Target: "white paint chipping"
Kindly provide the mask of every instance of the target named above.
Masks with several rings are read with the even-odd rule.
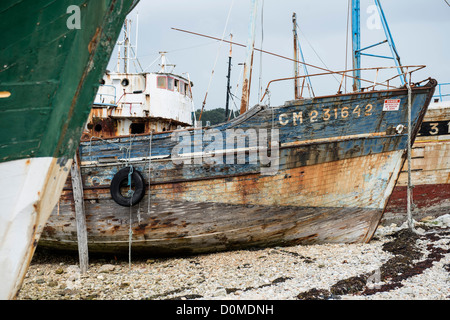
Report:
[[[71,162],[69,160],[63,168],[57,163],[57,159],[49,157],[41,158],[25,159],[6,162],[0,164],[0,248],[0,300],[13,299],[21,284],[34,250],[33,242],[38,240],[40,234],[48,218],[62,191],[62,185],[66,179]]]

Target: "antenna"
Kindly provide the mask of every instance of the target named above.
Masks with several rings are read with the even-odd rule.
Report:
[[[121,72],[121,61],[123,61],[123,72],[126,73],[130,72],[130,61],[133,61],[133,65],[136,60],[142,72],[142,66],[141,68],[138,58],[137,60],[138,27],[138,23],[136,23],[136,44],[134,45],[131,44],[131,33],[132,19],[125,19],[122,29],[122,35],[123,33],[122,39],[117,42],[118,49],[117,72]],[[136,21],[138,21],[138,13],[136,13]],[[123,47],[123,57],[121,55]]]
[[[168,67],[170,66],[174,68],[176,67],[176,65],[167,63],[168,59],[166,57],[167,52],[163,51],[161,51],[160,53],[159,51],[161,61],[160,65],[161,69],[160,69],[159,73],[166,73],[166,67]],[[173,68],[172,71],[170,72],[173,72]]]

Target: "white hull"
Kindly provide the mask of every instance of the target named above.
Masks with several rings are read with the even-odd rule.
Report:
[[[25,159],[0,163],[0,281],[0,300],[13,299],[19,290],[31,260],[40,235],[51,212],[58,200],[69,171],[72,160],[64,161],[54,158],[41,158]]]

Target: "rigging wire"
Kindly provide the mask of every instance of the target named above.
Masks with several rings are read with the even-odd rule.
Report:
[[[208,86],[205,95],[201,111],[199,117],[199,121],[201,121],[202,114],[205,106],[210,86],[211,85],[216,66],[218,60],[221,47],[224,41],[225,36],[228,25],[229,20],[232,10],[234,4],[234,0],[233,0],[230,6],[230,7],[223,32],[221,40],[219,44],[218,51],[216,57],[216,58],[211,74]]]
[[[449,7],[450,7],[450,3],[446,0],[444,0]]]
[[[204,47],[213,45],[217,42],[219,42],[219,40],[218,40],[215,42],[208,41],[207,43],[203,43],[187,47],[184,47],[166,51],[168,54],[176,52],[182,51],[199,48],[200,47]],[[160,57],[159,53],[158,53],[155,52],[144,55],[139,56],[142,58],[143,57],[153,56],[157,55],[157,58],[149,65],[144,69],[143,68],[143,72],[144,72],[154,65],[159,59]]]
[[[297,23],[297,27],[300,32],[317,57],[325,67],[326,69],[330,70],[330,69],[325,63],[317,52],[312,45],[306,36],[298,25]],[[332,74],[333,77],[339,84],[340,82],[336,77],[334,74]]]
[[[306,84],[308,91],[311,97],[313,97],[315,96],[310,77],[306,77],[308,78],[303,78],[305,79],[303,80],[307,79],[308,82]],[[300,52],[301,58],[303,62],[305,61],[299,38],[298,36],[297,38],[297,45]],[[307,68],[305,64],[303,64],[303,65],[305,76],[309,75],[308,74]],[[299,30],[300,29],[298,24],[299,23],[295,22],[295,28]],[[298,63],[297,61],[296,63]]]
[[[259,76],[258,101],[260,101],[261,94],[263,89],[262,86],[262,77],[263,63],[262,65],[263,58],[263,54],[261,50],[260,52],[260,70]],[[263,49],[264,37],[264,0],[262,1],[261,16],[261,49]]]
[[[230,90],[231,95],[231,99],[236,110],[234,111],[230,109],[230,113],[228,117],[228,120],[230,120],[232,113],[234,113],[236,111],[240,112],[240,107],[238,107],[234,99],[235,98],[240,99],[238,100],[242,99],[238,97],[237,94],[239,87],[239,80],[236,85],[235,93],[233,94]],[[242,79],[243,71],[243,65],[241,65],[241,68],[238,79]]]

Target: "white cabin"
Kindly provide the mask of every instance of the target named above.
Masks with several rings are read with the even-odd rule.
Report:
[[[93,105],[83,138],[87,139],[93,136],[102,138],[118,136],[175,130],[180,127],[194,126],[195,119],[193,115],[194,109],[192,94],[192,82],[188,79],[172,73],[159,72],[155,73],[115,73],[107,72],[103,78]]]

